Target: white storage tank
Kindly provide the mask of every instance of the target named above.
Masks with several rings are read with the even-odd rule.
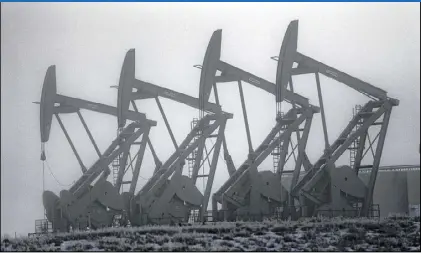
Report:
[[[408,190],[409,214],[411,216],[420,216],[420,172],[419,168],[417,169],[412,169],[407,172]]]
[[[408,191],[408,200],[410,205],[420,205],[420,170],[418,170],[412,169],[407,171]]]
[[[390,215],[397,214],[409,214],[407,176],[405,171],[380,170],[377,175],[375,187],[373,195],[373,204],[379,204],[380,212],[380,217],[386,217]],[[364,172],[359,174],[360,178],[367,184],[369,179],[370,173]]]

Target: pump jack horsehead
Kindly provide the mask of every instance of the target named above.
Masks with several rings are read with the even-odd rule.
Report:
[[[257,149],[252,147],[241,81],[246,82],[271,94],[277,95],[277,88],[280,82],[279,73],[275,84],[254,75],[220,60],[222,31],[217,29],[213,34],[208,45],[202,71],[206,70],[206,75],[202,75],[202,80],[200,88],[200,100],[204,102],[208,101],[211,90],[217,91],[216,83],[238,82],[249,148],[249,155],[245,162],[230,177],[213,196],[212,206],[214,219],[221,219],[222,215],[226,221],[238,217],[246,217],[250,219],[259,219],[272,213],[274,209],[287,204],[288,197],[287,190],[281,184],[281,174],[289,172],[284,169],[287,159],[288,149],[292,133],[296,132],[298,141],[298,155],[293,169],[294,176],[298,176],[302,166],[308,169],[311,165],[305,153],[305,149],[312,120],[313,114],[319,112],[319,108],[308,103],[308,99],[286,89],[282,93],[284,98],[288,103],[292,104],[292,108],[284,115],[278,110],[276,116],[277,123]],[[271,154],[276,156],[275,173],[270,171],[258,171],[258,166]],[[278,64],[278,73],[283,72],[282,64]],[[222,210],[218,211],[217,203],[222,203]],[[281,47],[281,55],[285,49]],[[222,73],[216,76],[217,71]]]
[[[43,201],[47,219],[52,222],[54,231],[68,231],[70,227],[77,228],[97,228],[111,225],[114,215],[121,213],[125,207],[119,191],[121,184],[114,185],[106,180],[110,172],[108,167],[117,157],[128,153],[131,145],[143,134],[141,145],[145,145],[151,127],[156,125],[155,121],[148,120],[144,114],[127,110],[123,112],[119,108],[57,94],[56,89],[56,66],[50,66],[47,71],[42,90],[40,106],[40,125],[42,148],[41,160],[45,160],[44,145],[49,139],[53,115],[56,117],[81,167],[83,174],[68,190],[62,190],[59,197],[50,191],[43,191]],[[114,116],[123,115],[133,122],[124,128],[119,135],[103,153],[100,152],[79,110],[84,109]],[[61,120],[59,115],[65,113],[77,113],[99,157],[97,161],[87,170],[83,164]],[[143,157],[144,148],[140,147],[137,159],[131,182],[131,189],[136,185],[140,167],[140,161]],[[120,166],[120,182],[126,171],[124,166]]]
[[[225,157],[230,175],[234,173],[235,169],[230,158],[225,142],[224,133],[227,120],[231,119],[233,115],[222,111],[219,105],[207,102],[200,105],[199,99],[140,80],[135,79],[135,50],[131,49],[127,53],[124,60],[119,87],[119,94],[124,94],[119,104],[121,110],[127,111],[131,102],[136,111],[135,100],[154,98],[156,101],[176,150],[161,166],[157,168],[154,174],[137,194],[124,197],[126,208],[129,212],[130,221],[132,225],[140,225],[153,223],[160,224],[175,222],[186,222],[192,210],[199,210],[199,218],[204,220],[209,200],[221,146],[224,142]],[[179,146],[176,142],[158,97],[163,97],[201,110],[202,117]],[[213,151],[208,174],[199,175],[199,170],[210,155],[211,151],[207,152],[205,141],[210,138],[216,138]],[[198,177],[207,177],[206,185],[203,195],[196,186]],[[193,160],[192,168],[189,168],[188,176],[182,174],[185,163],[188,159]],[[124,115],[118,119],[123,125],[125,120]],[[206,158],[204,158],[204,151],[206,151]]]
[[[312,167],[307,170],[299,182],[297,177],[293,178],[293,183],[291,187],[291,193],[294,198],[300,199],[300,205],[306,207],[301,210],[304,217],[318,214],[329,215],[366,216],[370,216],[374,188],[392,108],[400,103],[397,99],[389,98],[386,92],[374,86],[315,60],[297,51],[298,29],[298,20],[294,20],[289,25],[283,42],[278,65],[278,76],[280,96],[281,101],[286,95],[285,89],[291,80],[291,76],[306,74],[315,74],[319,97],[326,149],[324,153]],[[369,97],[371,101],[367,102],[352,119],[333,144],[329,145],[320,86],[319,73],[340,82]],[[348,149],[356,154],[352,165],[335,167],[335,161]],[[371,174],[367,186],[358,176],[358,171],[363,168],[371,168]],[[373,163],[369,165],[361,165],[362,160],[370,149],[373,155]],[[374,126],[380,126],[380,130],[375,138],[371,141],[368,129]],[[377,146],[373,151],[374,142],[378,137]],[[294,63],[299,64],[293,68]],[[367,139],[369,144],[366,149]],[[339,211],[335,213],[331,211]]]

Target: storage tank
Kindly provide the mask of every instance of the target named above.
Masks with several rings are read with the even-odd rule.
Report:
[[[412,169],[407,172],[408,190],[409,214],[411,216],[420,216],[420,171],[418,167],[418,170]]]
[[[408,171],[407,172],[408,192],[408,201],[410,205],[420,205],[420,170],[410,170]]]
[[[390,214],[407,214],[419,216],[420,208],[420,169],[419,165],[411,166],[413,165],[398,165],[394,166],[386,166],[380,167],[377,176],[376,183],[373,195],[373,204],[379,204],[381,217],[386,217]],[[359,176],[365,184],[367,184],[370,176],[371,169],[365,169],[359,171]],[[289,189],[291,177],[290,173],[282,176],[282,183],[285,188]],[[301,179],[305,173],[301,173],[300,178]]]
[[[408,214],[409,211],[408,196],[407,178],[406,171],[380,170],[377,175],[375,187],[373,195],[373,204],[378,204],[380,209],[380,217],[386,217],[392,214]],[[370,172],[363,172],[358,175],[367,184],[369,180]]]

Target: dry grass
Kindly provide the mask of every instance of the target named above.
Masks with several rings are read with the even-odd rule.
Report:
[[[134,228],[112,228],[88,232],[79,232],[42,236],[35,238],[1,239],[1,251],[420,251],[420,223],[419,218],[401,217],[390,217],[381,221],[366,219],[343,219],[339,218],[331,219],[312,218],[294,222],[290,221],[278,222],[273,221],[257,222],[216,223],[203,225],[169,226],[150,226]]]

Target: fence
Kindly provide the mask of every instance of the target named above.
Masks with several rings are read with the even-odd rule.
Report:
[[[35,220],[35,233],[29,233],[28,236],[34,236],[50,233],[54,232],[53,231],[53,226],[51,222],[50,222],[46,219]]]
[[[146,215],[142,218],[148,224],[162,225],[163,224],[171,225],[204,223],[202,222],[211,223],[225,221],[231,222],[236,221],[256,221],[271,220],[278,221],[285,220],[290,218],[294,219],[299,217],[302,209],[305,206],[296,206],[292,207],[278,207],[274,209],[269,213],[252,214],[247,212],[239,214],[233,210],[219,210],[215,212],[211,211],[206,212],[202,221],[199,210],[191,210],[190,215],[183,217],[174,217],[176,216],[157,218],[151,218]],[[320,216],[333,217],[337,216],[350,217],[358,217],[361,209],[359,206],[352,210],[331,210],[333,209],[325,210],[317,210],[316,216]],[[27,234],[30,236],[49,233],[53,233],[53,228],[52,223],[47,220],[36,220],[35,233]],[[378,204],[374,204],[370,210],[370,218],[380,218],[380,208]],[[419,217],[419,206],[418,204],[417,213]]]
[[[348,210],[342,209],[342,210],[322,209],[318,209],[316,212],[316,216],[337,217],[335,216],[352,217],[357,217],[360,215],[361,207],[356,207],[356,208],[352,210]],[[380,218],[380,208],[378,204],[373,204],[371,208],[369,210],[369,217],[372,218]]]

